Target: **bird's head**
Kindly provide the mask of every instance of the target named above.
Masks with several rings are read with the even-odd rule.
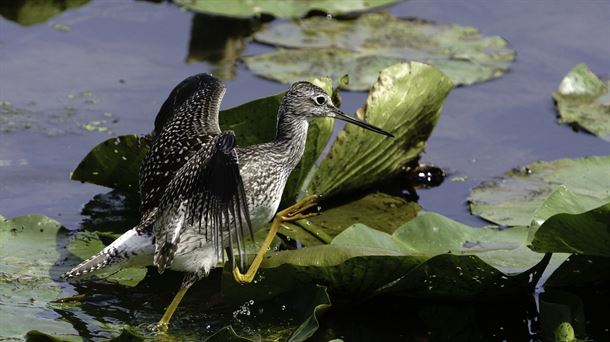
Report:
[[[393,137],[392,134],[355,117],[349,116],[335,106],[330,97],[323,89],[309,82],[302,81],[293,83],[286,94],[282,105],[289,107],[287,111],[303,119],[308,119],[320,117],[330,117],[354,124],[371,131],[388,136]]]

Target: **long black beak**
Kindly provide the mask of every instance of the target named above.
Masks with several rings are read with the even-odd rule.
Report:
[[[346,122],[351,123],[371,131],[384,135],[391,137],[394,137],[394,135],[382,129],[372,125],[366,122],[351,116],[349,116],[340,110],[335,108],[334,108],[332,112],[327,116],[342,120]]]

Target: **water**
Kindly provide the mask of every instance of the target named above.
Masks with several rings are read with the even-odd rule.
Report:
[[[222,104],[223,109],[285,90],[286,86],[256,77],[240,63],[234,71],[219,51],[201,53],[196,37],[207,37],[198,24],[202,19],[171,4],[139,1],[96,1],[62,13],[41,24],[25,27],[0,18],[0,100],[10,101],[12,107],[28,111],[33,127],[0,134],[0,214],[8,217],[39,212],[56,219],[71,229],[79,228],[84,218],[80,210],[94,195],[107,192],[106,188],[69,181],[70,172],[93,146],[111,135],[150,132],[158,109],[173,86],[188,75],[205,71],[235,77],[225,81],[228,89]],[[610,74],[610,3],[606,1],[556,1],[414,0],[391,7],[393,15],[416,17],[477,27],[485,34],[505,37],[518,54],[510,73],[494,81],[453,90],[446,100],[441,118],[430,139],[422,160],[443,167],[451,176],[467,177],[465,182],[446,181],[439,187],[420,191],[420,203],[426,210],[435,211],[466,224],[483,225],[483,221],[469,214],[465,202],[470,188],[486,180],[502,175],[506,170],[538,160],[609,154],[610,146],[607,142],[557,123],[551,95],[564,75],[577,63],[586,63],[595,73]],[[224,54],[255,54],[272,48],[236,39],[251,26],[234,23],[231,30],[232,49]],[[364,93],[343,93],[343,109],[352,113],[365,101]],[[106,132],[88,131],[82,127],[91,122],[105,120]],[[228,26],[220,19],[216,19],[219,27]],[[523,320],[530,322],[529,315],[522,312]],[[217,63],[200,62],[201,57]]]

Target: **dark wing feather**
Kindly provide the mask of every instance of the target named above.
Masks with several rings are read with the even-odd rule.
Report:
[[[221,132],[218,123],[219,106],[225,91],[224,85],[218,79],[206,74],[199,74],[188,78],[174,88],[162,106],[155,120],[155,139],[140,169],[140,190],[142,201],[140,210],[144,213],[157,206],[165,189],[176,173],[201,147]]]
[[[207,244],[213,244],[217,257],[222,258],[223,247],[228,246],[232,251],[237,248],[241,269],[245,267],[244,263],[246,230],[253,236],[246,196],[239,170],[238,160],[235,148],[235,137],[232,131],[221,133],[194,155],[178,172],[167,188],[160,202],[158,219],[154,227],[156,241],[155,264],[161,273],[171,264],[177,249],[188,251],[199,247],[202,240]],[[229,255],[231,266],[236,266],[231,252]],[[188,240],[182,241],[184,234],[189,236]]]

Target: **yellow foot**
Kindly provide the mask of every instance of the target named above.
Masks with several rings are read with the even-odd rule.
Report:
[[[233,275],[236,282],[243,284],[252,282],[257,271],[260,266],[262,259],[282,223],[300,220],[319,215],[319,212],[313,213],[303,214],[304,212],[313,207],[317,206],[317,200],[321,197],[318,195],[311,195],[297,202],[296,204],[277,213],[272,223],[271,228],[252,263],[246,273],[242,274],[237,266],[233,270]]]
[[[164,333],[165,333],[168,331],[168,327],[169,327],[168,323],[162,323],[160,322],[156,324],[155,328],[155,332]]]

